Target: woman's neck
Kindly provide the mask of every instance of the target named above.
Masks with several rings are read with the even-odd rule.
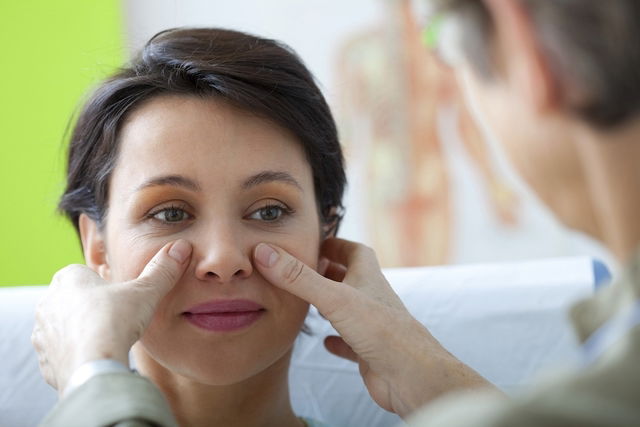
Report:
[[[640,118],[618,130],[602,132],[583,127],[577,129],[578,147],[584,164],[592,201],[604,242],[622,262],[627,262],[640,245]]]
[[[201,383],[173,372],[162,366],[150,356],[140,343],[133,346],[137,370],[143,375],[151,379],[162,391],[169,402],[173,412],[182,427],[216,426],[300,426],[304,425],[296,416],[291,408],[288,387],[288,373],[291,351],[264,371],[252,377],[235,384],[222,386],[213,386]]]

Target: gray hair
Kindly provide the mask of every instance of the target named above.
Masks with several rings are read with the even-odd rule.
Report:
[[[513,0],[519,1],[528,13],[537,32],[541,48],[546,56],[553,76],[564,91],[564,100],[568,108],[593,126],[600,128],[610,128],[622,125],[640,112],[640,0]],[[458,22],[461,31],[459,48],[478,74],[489,79],[494,72],[490,46],[493,33],[493,25],[490,14],[482,0],[434,0],[437,11]]]

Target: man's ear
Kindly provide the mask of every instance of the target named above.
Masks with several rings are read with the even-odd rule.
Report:
[[[495,28],[494,40],[499,71],[509,85],[509,89],[515,91],[533,110],[541,112],[557,107],[560,100],[559,86],[553,73],[547,56],[543,50],[539,36],[535,29],[532,19],[520,2],[511,0],[484,0],[489,11]]]
[[[106,280],[110,280],[110,269],[106,249],[105,241],[103,235],[95,221],[90,218],[85,214],[81,214],[79,218],[79,227],[85,262],[88,266]]]

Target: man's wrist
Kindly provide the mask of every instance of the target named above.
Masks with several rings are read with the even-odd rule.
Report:
[[[423,325],[417,323],[413,339],[407,341],[407,345],[403,353],[406,357],[404,366],[410,366],[414,368],[402,371],[405,375],[398,382],[399,386],[398,391],[401,396],[398,415],[403,418],[437,398],[453,391],[471,390],[484,387],[495,388],[492,384],[444,348]]]
[[[398,366],[406,367],[397,371],[395,381],[397,397],[395,411],[400,417],[405,418],[419,408],[425,405],[432,397],[428,385],[433,381],[434,358],[440,358],[442,349],[437,341],[424,326],[412,318],[405,329],[406,333],[402,343],[397,343],[397,347],[403,349],[397,353],[402,355],[402,359]],[[439,366],[438,370],[443,368]]]
[[[66,396],[74,390],[95,376],[113,373],[129,373],[131,372],[130,368],[119,361],[114,359],[98,359],[86,362],[79,366],[71,375],[68,380],[63,392],[63,396]]]

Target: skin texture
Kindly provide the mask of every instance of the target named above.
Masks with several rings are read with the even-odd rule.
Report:
[[[136,278],[154,254],[166,243],[179,238],[188,241],[194,247],[190,261],[178,283],[159,303],[150,324],[134,350],[138,370],[153,379],[167,395],[179,420],[187,426],[218,422],[228,425],[250,425],[258,419],[289,426],[296,421],[288,404],[287,375],[292,343],[300,330],[308,309],[306,302],[268,283],[253,267],[251,251],[258,242],[265,241],[285,247],[314,269],[317,263],[321,232],[311,170],[301,146],[293,136],[271,123],[212,100],[192,97],[162,96],[151,100],[134,111],[122,130],[119,158],[110,182],[109,210],[104,231],[88,228],[85,249],[89,266],[111,282],[119,283]],[[247,299],[261,304],[266,310],[257,322],[244,329],[221,333],[202,330],[185,320],[183,313],[196,305],[214,300]],[[193,185],[167,178],[177,176],[190,180]],[[274,172],[281,174],[267,179],[265,174]]]

